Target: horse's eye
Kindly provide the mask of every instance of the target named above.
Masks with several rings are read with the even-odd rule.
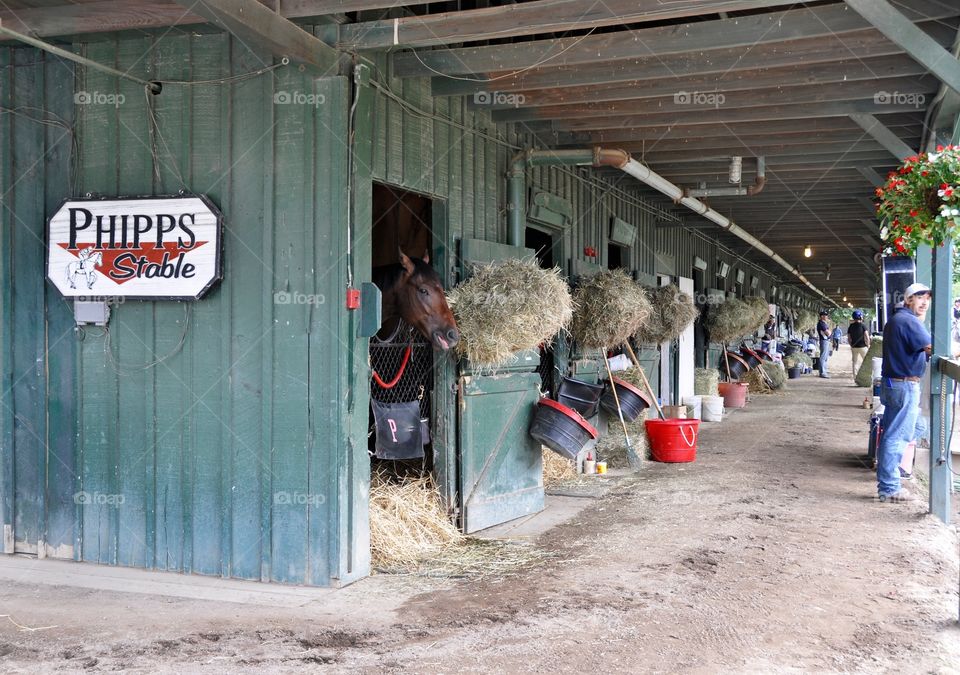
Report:
[[[422,287],[418,289],[418,292],[422,295],[428,295],[429,292],[427,288]]]

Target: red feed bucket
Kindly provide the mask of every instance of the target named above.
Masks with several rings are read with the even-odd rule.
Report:
[[[691,462],[696,459],[696,447],[700,421],[695,419],[667,419],[663,420],[647,420],[645,424],[651,450],[653,461],[674,463]]]
[[[732,382],[723,382],[718,385],[719,394],[724,398],[724,404],[725,408],[745,408],[748,389],[748,383]]]

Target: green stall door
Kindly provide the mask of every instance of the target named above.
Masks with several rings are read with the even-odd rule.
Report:
[[[539,395],[540,377],[536,372],[513,372],[494,375],[461,376],[460,432],[461,444],[460,479],[461,483],[463,532],[470,533],[543,510],[544,498],[540,444],[528,435],[528,431]]]

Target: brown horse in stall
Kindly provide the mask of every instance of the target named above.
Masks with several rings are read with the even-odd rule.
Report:
[[[400,263],[374,269],[373,281],[381,289],[383,322],[378,337],[391,336],[396,332],[401,319],[430,341],[436,350],[448,351],[458,343],[460,336],[454,316],[447,302],[439,274],[429,264],[429,254],[425,253],[423,259],[411,258],[399,250]]]

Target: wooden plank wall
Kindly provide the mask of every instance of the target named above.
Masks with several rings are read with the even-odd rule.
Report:
[[[349,315],[342,310],[345,264],[348,81],[290,67],[229,84],[165,85],[162,95],[150,97],[162,132],[151,141],[147,98],[141,86],[88,69],[77,70],[33,49],[0,48],[0,232],[0,353],[5,361],[0,429],[0,514],[16,540],[3,546],[62,558],[244,578],[324,585],[367,570],[340,559],[340,542],[353,536],[337,505],[350,490],[340,469],[351,422],[345,411],[349,384],[356,375]],[[199,302],[127,302],[115,307],[108,329],[73,330],[72,309],[44,280],[44,223],[63,198],[86,195],[173,194],[182,188],[209,195],[224,213],[224,281]],[[222,33],[112,38],[76,46],[83,55],[145,79],[207,81],[251,72],[273,62]],[[20,106],[60,117],[75,130],[76,146],[57,140],[64,130],[13,115],[7,109]],[[323,105],[275,104],[274,95],[282,91],[322,96]],[[74,91],[113,96],[114,104],[73,104]],[[283,302],[281,292],[314,297],[314,302]],[[90,495],[90,503],[74,503],[78,491]],[[150,156],[154,142],[159,155],[156,170]]]

